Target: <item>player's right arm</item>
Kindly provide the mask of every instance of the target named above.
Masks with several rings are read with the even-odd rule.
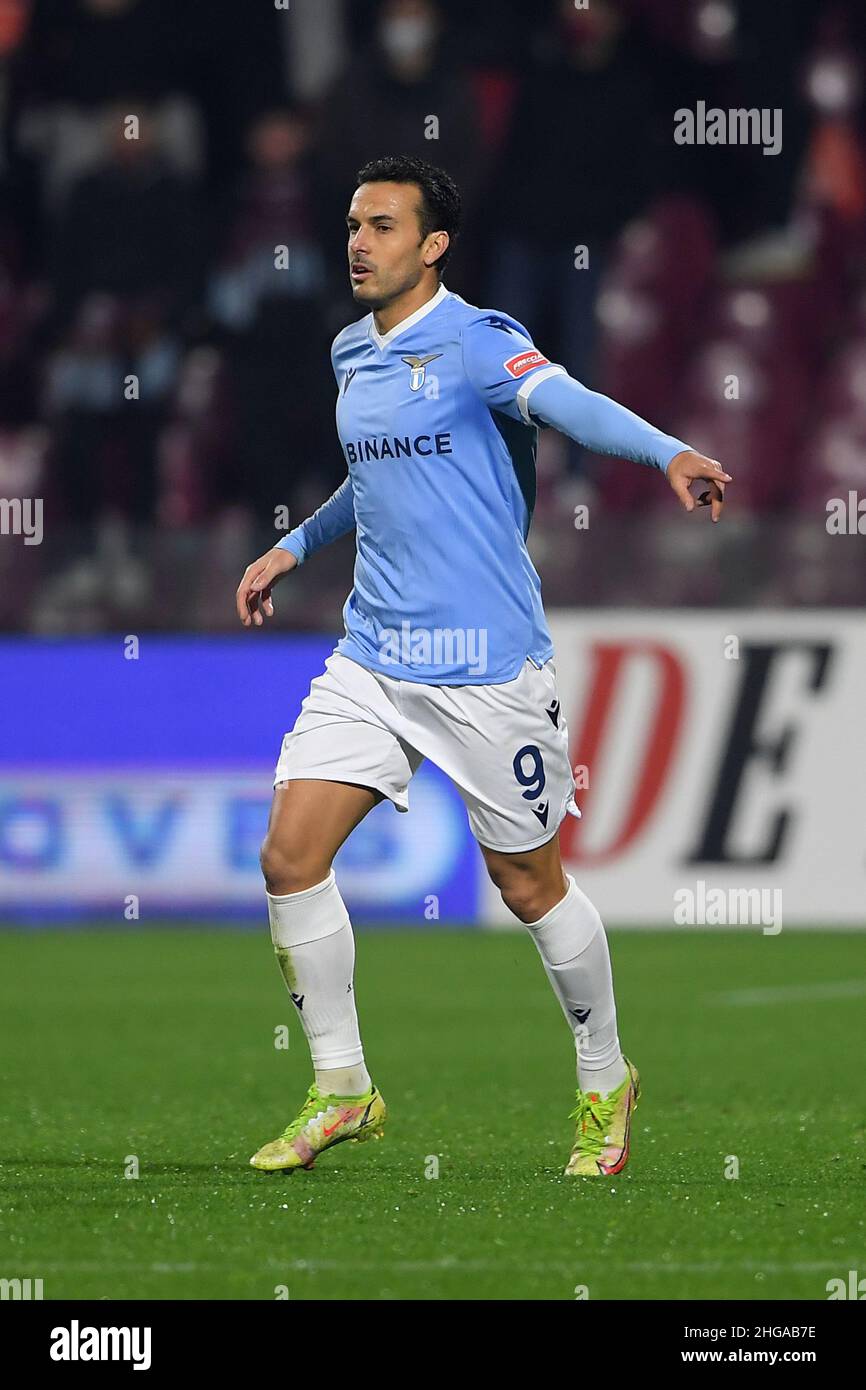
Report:
[[[351,480],[348,476],[330,498],[308,519],[289,533],[274,547],[247,567],[236,594],[238,616],[245,626],[263,624],[264,616],[272,617],[274,612],[271,594],[274,583],[320,548],[350,531],[355,526],[354,503]]]

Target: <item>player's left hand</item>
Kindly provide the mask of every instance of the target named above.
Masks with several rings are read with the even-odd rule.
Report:
[[[724,500],[725,483],[732,481],[732,477],[723,470],[718,462],[691,450],[678,453],[670,462],[665,473],[668,481],[687,511],[692,512],[696,506],[711,506],[712,522],[720,521]],[[700,493],[696,501],[690,490],[691,482],[710,479],[710,488]]]

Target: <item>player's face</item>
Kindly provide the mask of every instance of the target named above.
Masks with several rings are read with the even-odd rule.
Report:
[[[354,194],[347,217],[349,273],[354,300],[372,309],[382,308],[398,296],[414,288],[429,269],[423,258],[436,259],[435,237],[445,235],[434,233],[426,239],[421,236],[419,216],[420,191],[415,185],[379,182],[362,184]]]

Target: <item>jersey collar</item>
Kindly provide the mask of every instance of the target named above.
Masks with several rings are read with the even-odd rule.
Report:
[[[441,282],[435,295],[412,314],[397,324],[383,336],[375,329],[375,322],[371,314],[369,336],[378,348],[382,349],[388,346],[395,338],[414,326],[431,312],[446,298],[451,294]]]

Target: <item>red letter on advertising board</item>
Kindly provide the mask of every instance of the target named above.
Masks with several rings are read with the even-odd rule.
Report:
[[[596,866],[615,858],[634,840],[647,822],[667,778],[680,729],[684,706],[686,679],[680,660],[674,652],[656,643],[637,640],[618,644],[593,644],[594,668],[582,725],[572,746],[572,760],[590,768],[590,789],[579,798],[583,819],[566,818],[562,828],[561,847],[563,858],[573,863]],[[655,663],[659,674],[657,702],[649,726],[644,756],[637,766],[631,803],[625,808],[620,827],[609,845],[589,851],[581,848],[582,829],[589,818],[587,810],[593,789],[598,789],[605,738],[615,732],[609,727],[611,711],[627,670],[627,660],[636,656],[648,657]]]

